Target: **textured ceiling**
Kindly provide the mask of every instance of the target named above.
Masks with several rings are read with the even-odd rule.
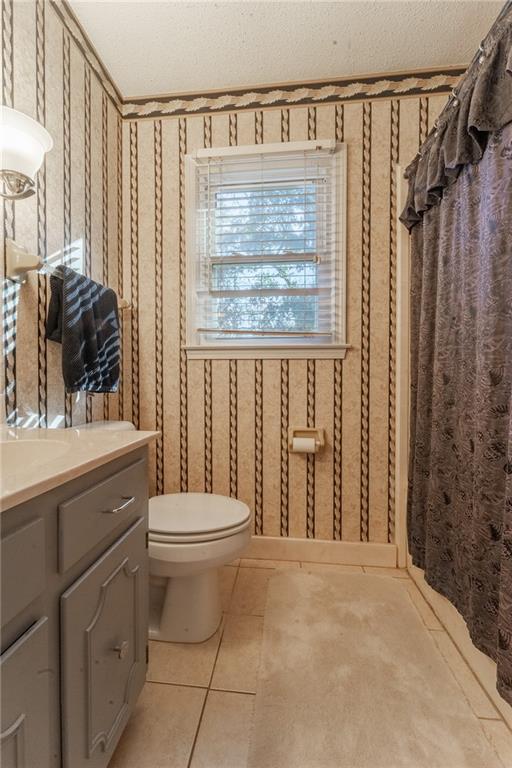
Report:
[[[71,0],[72,7],[124,97],[140,97],[171,93],[204,91],[234,87],[331,78],[468,63],[504,3],[491,0],[417,0],[313,2],[215,2],[95,0]]]

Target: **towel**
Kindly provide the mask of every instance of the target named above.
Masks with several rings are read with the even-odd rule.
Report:
[[[62,344],[62,367],[65,390],[70,393],[81,391],[104,393],[117,391],[119,382],[120,341],[117,297],[114,291],[65,266],[58,266],[50,278],[51,294],[46,325],[46,338]]]

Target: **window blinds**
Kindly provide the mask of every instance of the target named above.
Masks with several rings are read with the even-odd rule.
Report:
[[[336,256],[337,238],[336,215],[336,160],[332,147],[315,147],[306,150],[262,152],[251,154],[236,153],[214,157],[198,157],[195,161],[195,308],[194,317],[196,337],[201,344],[244,343],[333,343],[336,325]]]

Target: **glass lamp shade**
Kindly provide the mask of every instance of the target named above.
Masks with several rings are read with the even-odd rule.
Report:
[[[33,193],[36,175],[42,164],[45,154],[53,147],[53,141],[47,130],[40,124],[28,116],[18,111],[1,105],[0,110],[0,180],[3,181],[4,189],[0,194],[8,198],[16,198],[25,197]]]

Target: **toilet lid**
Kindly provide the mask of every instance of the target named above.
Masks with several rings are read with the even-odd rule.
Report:
[[[149,525],[150,537],[152,533],[175,537],[187,537],[199,535],[209,535],[238,528],[248,521],[250,517],[250,510],[246,504],[238,500],[214,494],[198,493],[178,493],[154,497],[149,500]]]

